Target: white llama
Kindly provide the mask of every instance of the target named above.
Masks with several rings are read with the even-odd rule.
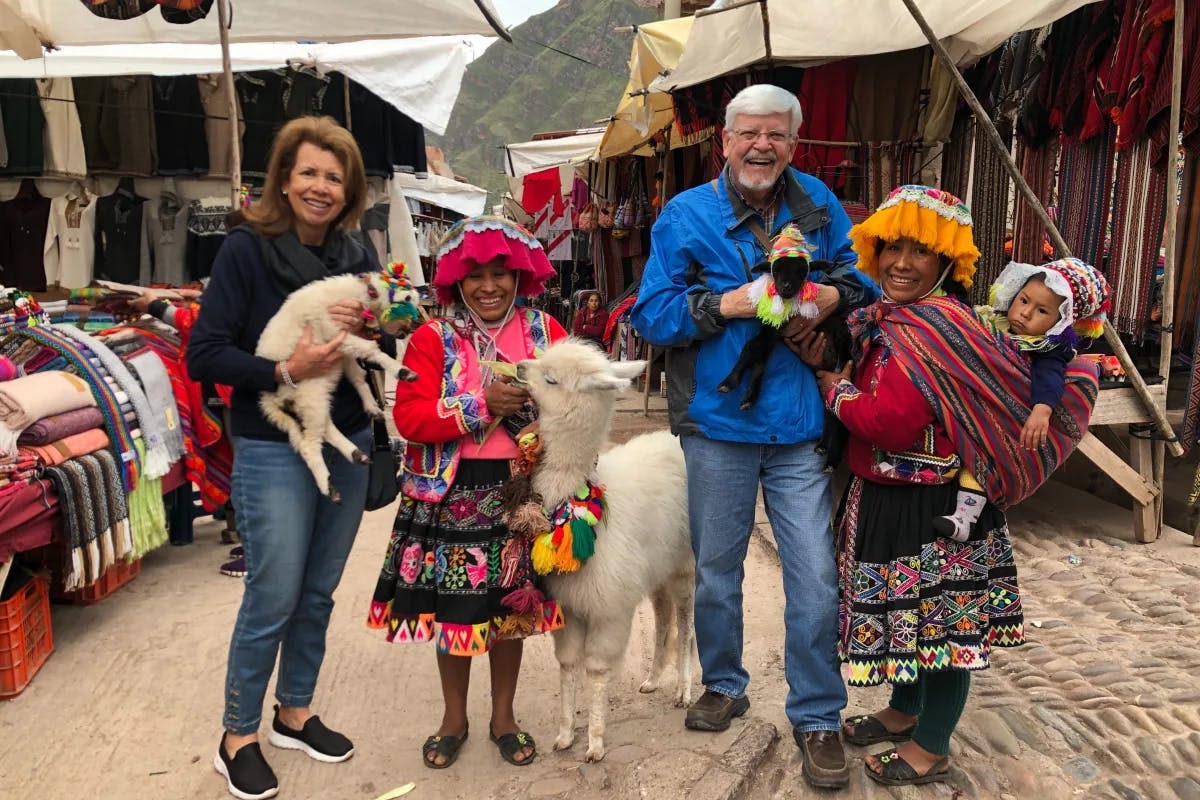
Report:
[[[301,456],[315,478],[319,490],[337,504],[341,500],[321,453],[323,442],[328,442],[348,460],[369,464],[370,456],[360,450],[332,423],[330,404],[333,392],[343,373],[356,389],[368,414],[379,419],[384,413],[372,395],[359,359],[378,365],[401,380],[413,381],[417,376],[381,350],[377,342],[348,334],[339,348],[343,355],[341,369],[260,394],[259,405],[266,419],[287,434],[291,445]],[[328,312],[329,307],[344,299],[358,300],[384,330],[399,335],[406,332],[418,314],[418,291],[397,271],[403,268],[395,264],[390,270],[363,275],[342,275],[315,281],[291,293],[265,327],[256,348],[256,354],[279,363],[292,356],[306,326],[310,326],[314,344],[325,344],[341,331]]]
[[[645,369],[645,361],[611,362],[597,348],[572,339],[551,345],[539,359],[520,362],[516,372],[539,407],[542,451],[531,485],[550,509],[576,491],[590,476],[605,488],[606,510],[596,530],[595,553],[577,571],[546,576],[548,592],[563,608],[566,626],[554,632],[556,656],[560,664],[561,716],[555,750],[570,748],[574,741],[575,689],[581,666],[592,684],[586,761],[600,761],[605,755],[604,740],[608,682],[625,653],[637,604],[649,594],[655,615],[655,646],[651,672],[639,691],[652,692],[666,683],[671,660],[677,665],[674,704],[682,708],[691,702],[691,655],[693,647],[694,560],[690,544],[684,458],[677,438],[665,431],[642,435],[600,454],[611,425],[616,395]]]

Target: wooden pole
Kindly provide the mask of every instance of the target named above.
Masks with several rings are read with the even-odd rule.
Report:
[[[954,80],[959,91],[972,110],[977,121],[993,146],[1002,157],[1002,162],[1023,198],[1044,226],[1062,257],[1070,255],[1070,250],[1058,229],[1025,179],[990,118],[954,63],[945,47],[932,30],[917,6],[915,0],[902,0],[923,32],[937,56]],[[1104,327],[1104,337],[1125,370],[1127,378],[1147,409],[1173,455],[1178,457],[1183,455],[1183,449],[1178,441],[1163,409],[1155,403],[1122,342],[1110,323],[1106,321]]]
[[[230,169],[231,185],[231,208],[238,209],[241,183],[241,154],[237,96],[232,71],[228,33],[229,17],[228,0],[217,0],[220,44],[221,45],[223,74],[228,96],[228,114],[231,133]]]
[[[1173,39],[1172,85],[1169,127],[1168,131],[1166,198],[1167,217],[1165,234],[1166,248],[1161,293],[1162,314],[1160,322],[1160,349],[1159,372],[1169,387],[1170,369],[1172,357],[1175,292],[1176,242],[1178,211],[1177,200],[1178,186],[1176,172],[1182,93],[1183,56],[1185,21],[1184,0],[1175,0]],[[1153,457],[1153,472],[1155,484],[1164,486],[1165,472],[1164,442],[1155,442]],[[1161,496],[1156,502],[1160,530],[1165,505]]]

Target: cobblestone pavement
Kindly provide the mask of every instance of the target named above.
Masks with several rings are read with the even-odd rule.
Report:
[[[1088,496],[1050,485],[1045,491],[1067,499],[1055,509],[1049,498],[1035,498],[1010,516],[1025,608],[1028,645],[994,654],[992,669],[974,675],[966,713],[951,742],[952,778],[949,784],[889,790],[866,778],[859,761],[864,754],[888,748],[847,748],[854,759],[850,798],[948,797],[1055,800],[1080,797],[1125,800],[1200,800],[1200,571],[1193,553],[1182,551],[1184,564],[1172,557],[1162,542],[1147,546],[1101,532],[1094,523],[1097,509],[1086,507]],[[799,762],[791,743],[781,744],[758,773],[746,797],[776,800],[828,796],[805,788],[798,782]],[[872,712],[886,705],[889,690],[882,688],[851,689],[849,713]],[[1111,528],[1128,527],[1127,513],[1118,509]]]

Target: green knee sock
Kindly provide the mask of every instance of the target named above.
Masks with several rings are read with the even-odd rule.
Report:
[[[964,710],[970,687],[970,672],[958,669],[951,669],[940,672],[921,673],[918,685],[923,685],[924,702],[912,740],[926,751],[940,755],[948,755],[951,736]]]
[[[892,686],[892,690],[889,707],[904,714],[919,717],[923,709],[925,698],[925,676],[923,672],[918,678],[918,682],[911,684],[896,684]]]

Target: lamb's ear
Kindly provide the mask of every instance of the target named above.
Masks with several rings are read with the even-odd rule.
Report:
[[[632,360],[630,361],[623,361],[611,362],[610,367],[610,372],[616,377],[631,380],[643,374],[647,365],[647,361],[643,360]]]

